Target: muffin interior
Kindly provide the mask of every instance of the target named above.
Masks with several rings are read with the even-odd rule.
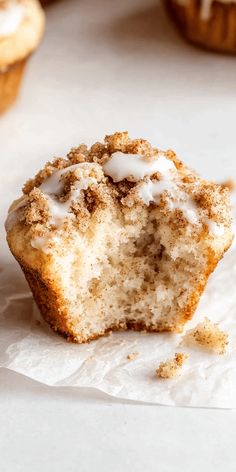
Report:
[[[76,237],[73,243],[73,252],[69,250],[69,262],[67,254],[55,259],[55,268],[61,275],[61,288],[66,294],[70,308],[70,321],[73,325],[74,332],[83,333],[84,337],[114,328],[130,328],[154,330],[162,330],[174,328],[183,314],[183,309],[188,313],[186,306],[191,298],[195,284],[196,274],[199,282],[201,268],[205,266],[207,257],[195,244],[191,244],[191,238],[185,241],[179,236],[168,228],[168,222],[154,207],[150,212],[145,208],[138,212],[139,222],[135,221],[135,232],[133,223],[137,215],[130,214],[126,221],[117,207],[116,212],[109,210],[102,215],[102,221],[91,226],[85,238]],[[203,272],[202,277],[202,284],[206,280]]]

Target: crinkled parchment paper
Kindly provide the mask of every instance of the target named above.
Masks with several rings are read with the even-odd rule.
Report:
[[[218,323],[229,335],[229,344],[226,355],[221,356],[205,351],[200,348],[179,347],[183,335],[163,334],[148,334],[129,332],[116,333],[85,345],[70,344],[50,329],[41,318],[35,306],[30,292],[17,265],[13,263],[2,268],[0,274],[0,365],[51,386],[71,386],[96,388],[113,396],[122,398],[168,405],[194,406],[232,408],[236,406],[236,244],[231,249],[220,263],[214,274],[210,279],[193,320],[188,323],[187,329],[192,328],[205,316]],[[180,377],[168,380],[156,379],[155,370],[161,361],[173,356],[176,351],[187,352],[190,356]],[[127,356],[137,351],[140,355],[134,360],[128,360]]]

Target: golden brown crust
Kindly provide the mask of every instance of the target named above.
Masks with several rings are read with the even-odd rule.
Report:
[[[236,37],[235,33],[236,29],[236,5],[232,3],[226,3],[214,1],[211,6],[210,15],[209,19],[206,20],[202,19],[200,12],[201,3],[197,0],[189,0],[185,5],[181,5],[177,0],[165,0],[165,3],[170,14],[183,36],[193,43],[208,49],[230,53],[236,53]]]
[[[40,273],[27,267],[21,262],[19,262],[22,269],[24,273],[26,279],[31,289],[34,296],[35,301],[43,317],[51,326],[54,330],[59,332],[66,337],[68,333],[69,328],[67,322],[67,315],[66,310],[63,310],[64,301],[56,289],[55,284],[50,284],[49,280],[47,282],[42,278]]]
[[[208,254],[207,262],[205,267],[203,270],[202,278],[200,282],[196,283],[196,285],[193,289],[192,294],[190,297],[188,302],[180,315],[179,323],[182,324],[183,329],[184,324],[191,319],[196,309],[199,302],[201,296],[206,286],[208,279],[211,274],[215,269],[220,260],[218,256],[213,251],[209,249]],[[224,250],[227,251],[228,247]],[[181,332],[181,330],[178,331]],[[229,245],[230,246],[231,242]]]
[[[0,73],[0,114],[6,111],[15,101],[18,95],[25,68],[28,58],[22,60],[7,68],[8,69]]]

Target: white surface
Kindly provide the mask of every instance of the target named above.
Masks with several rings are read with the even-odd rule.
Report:
[[[173,147],[185,161],[207,177],[220,180],[236,173],[235,144],[236,90],[236,58],[204,53],[185,44],[172,27],[156,1],[60,0],[49,8],[47,34],[43,45],[30,64],[20,99],[15,107],[1,119],[0,127],[2,187],[0,196],[2,217],[8,205],[17,194],[19,186],[47,159],[56,154],[64,154],[69,147],[82,141],[91,142],[115,130],[128,129],[133,137],[140,136],[148,138],[162,148]],[[0,371],[0,462],[2,472],[35,471],[128,471],[196,471],[203,470],[232,472],[235,468],[236,457],[235,444],[236,412],[230,411],[178,409],[125,403],[111,400],[106,396],[75,390],[51,389],[4,371]],[[1,250],[1,265],[9,261],[10,257],[4,244]]]

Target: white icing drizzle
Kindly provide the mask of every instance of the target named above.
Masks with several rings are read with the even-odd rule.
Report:
[[[200,225],[200,218],[198,208],[192,197],[181,188],[177,179],[178,175],[177,170],[173,162],[161,154],[156,160],[150,161],[145,160],[142,156],[134,154],[128,155],[120,152],[112,153],[111,159],[103,165],[104,173],[112,178],[114,182],[118,182],[126,178],[131,178],[135,181],[139,181],[157,172],[161,175],[161,180],[153,180],[149,179],[139,183],[137,187],[139,196],[144,203],[148,205],[152,202],[158,204],[163,193],[166,193],[166,198],[167,204],[170,210],[180,209],[189,223],[193,225]],[[79,163],[56,171],[40,185],[40,189],[47,201],[50,213],[49,223],[57,229],[60,228],[67,217],[75,218],[74,214],[70,211],[72,203],[79,198],[81,190],[87,190],[92,184],[97,183],[96,179],[90,176],[91,167],[98,164],[86,163]],[[68,173],[76,171],[78,168],[80,171],[78,177],[74,184],[69,197],[65,202],[61,202],[58,198],[63,192],[64,184],[62,177]],[[9,231],[19,219],[21,213],[28,200],[27,195],[20,200],[18,204],[9,214],[6,223],[6,230]],[[211,219],[206,218],[202,221],[208,226],[209,232],[216,237],[221,237],[225,230],[224,225],[220,225]],[[35,238],[31,243],[32,247],[47,252],[47,247],[49,240],[49,236]],[[50,241],[57,241],[57,236],[50,236]]]
[[[72,172],[83,165],[81,164],[75,164],[56,171],[41,184],[39,188],[44,194],[53,195],[59,195],[63,190],[64,185],[61,179],[62,176],[71,172]]]
[[[45,254],[49,254],[50,252],[49,242],[55,244],[55,243],[59,244],[61,241],[61,239],[60,238],[56,236],[50,237],[50,238],[46,236],[42,237],[39,236],[31,240],[31,246],[35,249],[42,250]]]
[[[70,196],[65,202],[60,202],[57,197],[59,197],[63,190],[64,185],[61,179],[62,176],[79,168],[83,174],[90,170],[94,164],[88,163],[79,163],[55,172],[39,186],[39,187],[47,201],[50,214],[50,218],[49,223],[57,228],[61,226],[65,220],[66,217],[74,218],[74,214],[69,211],[73,202],[79,197],[81,190],[85,190],[94,183],[98,183],[96,179],[91,177],[86,177],[82,175],[80,179],[74,183],[74,187],[71,191]],[[10,231],[19,220],[22,212],[28,201],[28,196],[24,196],[15,207],[9,212],[5,224],[6,232]],[[38,243],[32,243],[34,244],[43,244],[43,238],[37,238]]]
[[[47,245],[48,241],[48,238],[40,236],[39,236],[31,240],[31,246],[36,249],[40,249],[44,248],[45,249]],[[46,252],[45,250],[44,252]]]
[[[41,184],[39,188],[43,193],[47,200],[48,205],[50,213],[50,218],[49,223],[54,226],[58,227],[62,225],[66,217],[71,216],[69,217],[74,218],[74,214],[70,213],[70,209],[73,202],[79,197],[81,190],[87,190],[90,185],[97,182],[95,178],[89,177],[83,177],[74,183],[74,187],[71,191],[70,196],[65,202],[61,202],[56,198],[60,195],[63,190],[64,185],[61,179],[62,176],[74,171],[79,168],[83,171],[90,168],[93,165],[89,163],[80,163],[65,168],[61,170],[55,172],[46,180]]]
[[[162,178],[160,181],[155,181],[149,180],[141,184],[139,188],[139,195],[146,205],[148,205],[152,202],[158,202],[160,196],[165,192],[167,192],[173,196],[174,200],[168,199],[168,205],[170,209],[180,209],[187,220],[192,224],[199,224],[198,208],[192,198],[180,189],[173,179],[174,175],[176,175],[176,168],[173,162],[162,154],[155,160],[147,161],[143,156],[134,154],[127,154],[120,152],[116,152],[111,155],[111,159],[103,166],[104,173],[112,178],[114,182],[118,182],[126,178],[126,179],[132,177],[134,181],[138,181],[157,172],[161,174]]]
[[[119,182],[125,179],[136,181],[142,180],[146,176],[150,176],[157,172],[164,174],[168,171],[175,170],[175,167],[173,162],[165,157],[163,154],[159,154],[158,158],[154,160],[148,161],[144,156],[137,154],[129,154],[123,153],[118,151],[112,154],[110,159],[103,165],[103,168],[105,175],[110,176],[114,182]]]
[[[132,176],[136,182],[147,176],[151,176],[154,173],[159,172],[163,178],[159,181],[155,181],[149,180],[142,183],[139,187],[139,196],[147,206],[152,202],[158,203],[161,195],[166,192],[173,198],[168,198],[168,206],[171,210],[180,209],[189,223],[193,225],[199,225],[199,220],[198,207],[192,198],[178,186],[174,179],[176,175],[176,168],[173,162],[167,158],[162,154],[154,161],[146,161],[142,156],[132,154],[128,155],[120,152],[112,153],[111,159],[103,166],[104,173],[109,176],[116,182]],[[85,170],[90,168],[93,164],[89,163],[79,163],[55,172],[45,181],[41,184],[40,188],[47,200],[51,216],[50,219],[50,224],[58,228],[62,225],[66,217],[74,218],[74,214],[69,212],[73,201],[79,197],[81,190],[86,190],[91,184],[96,183],[96,179],[89,177],[83,177],[76,181],[69,197],[66,202],[60,202],[57,197],[62,193],[64,185],[62,181],[62,176],[77,169]],[[208,226],[210,232],[216,237],[224,235],[224,226],[218,224],[212,220],[208,219],[205,221]],[[45,244],[45,238],[38,238],[37,245],[38,247]]]
[[[198,210],[197,206],[190,196],[181,190],[174,181],[165,179],[158,181],[149,181],[142,183],[139,189],[139,197],[143,200],[145,204],[149,205],[151,202],[158,203],[161,195],[165,192],[169,193],[173,199],[168,198],[168,207],[172,210],[176,209],[180,209],[187,220],[192,224],[198,224],[199,222]]]
[[[181,210],[185,218],[193,225],[197,225],[199,222],[198,209],[196,204],[192,199],[191,197],[186,194],[185,195],[186,199],[182,201],[180,200],[177,202],[169,202],[169,207],[175,209],[173,208],[179,209]]]
[[[147,181],[142,183],[139,188],[139,195],[146,205],[148,205],[152,202],[156,202],[159,201],[159,196],[165,192],[170,192],[174,190],[175,186],[174,182],[172,182],[167,180],[155,181],[149,180]]]
[[[24,5],[20,3],[19,4],[17,0],[9,0],[6,5],[4,2],[4,6],[0,6],[0,37],[9,36],[15,33],[15,32],[19,26],[23,19],[25,14],[25,9]]]
[[[57,229],[60,229],[67,217],[74,219],[75,215],[70,210],[72,203],[79,198],[81,190],[87,190],[91,184],[98,182],[95,178],[82,176],[79,180],[74,183],[74,187],[70,193],[70,197],[64,202],[60,202],[57,197],[62,193],[64,186],[62,179],[62,176],[79,169],[83,172],[91,170],[92,163],[79,163],[55,172],[47,179],[39,187],[47,201],[50,214],[49,223]],[[31,242],[31,246],[36,249],[42,250],[46,254],[50,252],[48,245],[49,242],[57,242],[61,239],[54,235],[53,238],[50,233],[47,236],[34,238]]]
[[[193,199],[187,193],[180,189],[177,183],[173,180],[174,174],[167,170],[165,171],[160,181],[155,181],[149,180],[140,184],[138,192],[140,197],[147,206],[152,202],[158,203],[162,194],[166,192],[167,194],[167,203],[170,210],[178,209],[181,210],[184,216],[189,223],[193,225],[198,225],[200,222],[198,208]],[[212,233],[215,237],[219,237],[223,235],[225,230],[224,226],[218,224],[214,221],[210,219],[205,219],[205,223],[207,224],[209,232]]]

